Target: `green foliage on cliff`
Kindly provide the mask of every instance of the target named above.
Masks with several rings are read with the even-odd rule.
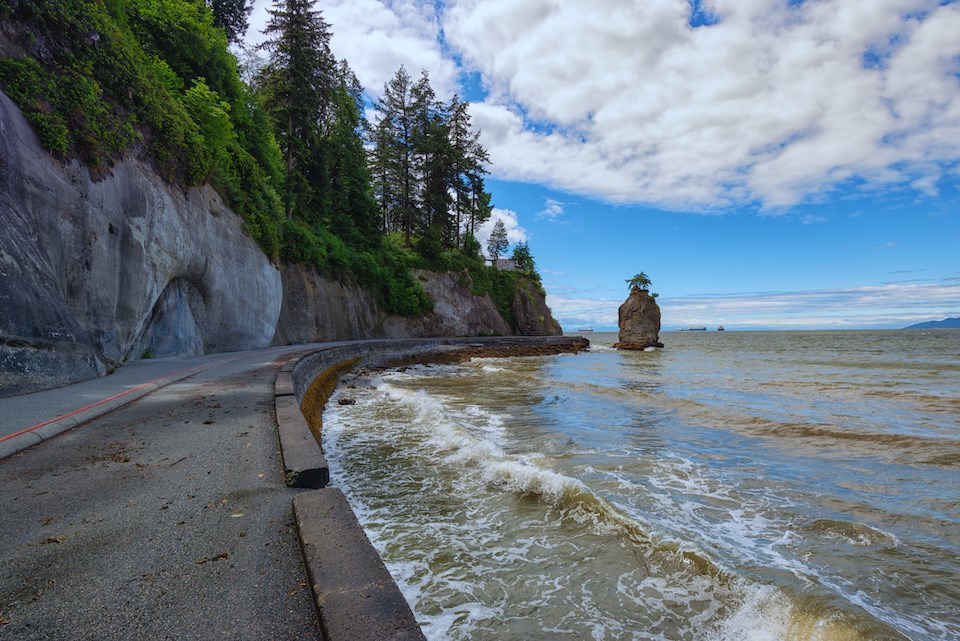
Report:
[[[245,83],[227,43],[241,38],[251,3],[245,0],[0,0],[0,37],[8,57],[0,57],[0,88],[20,107],[46,149],[59,159],[78,159],[97,176],[122,158],[132,156],[148,161],[167,182],[185,187],[210,183],[242,218],[245,228],[271,258],[309,264],[334,275],[350,275],[377,293],[389,312],[418,316],[433,307],[410,268],[461,271],[469,275],[475,293],[490,293],[509,322],[519,274],[496,271],[484,264],[474,233],[492,209],[483,181],[487,156],[469,122],[466,105],[457,98],[443,104],[436,100],[426,75],[402,88],[386,87],[386,99],[376,104],[384,117],[378,131],[363,119],[368,100],[346,61],[337,61],[329,50],[330,28],[310,0],[275,0],[268,32],[267,62]],[[413,134],[399,141],[397,132],[409,125]]]
[[[259,99],[240,81],[235,58],[226,50],[226,38],[204,3],[185,0],[34,0],[30,2],[4,1],[0,29],[18,49],[16,57],[0,58],[0,87],[19,105],[49,151],[60,158],[76,158],[96,171],[106,170],[125,153],[141,154],[153,161],[158,173],[170,182],[192,186],[211,181],[245,221],[248,230],[274,259],[279,255],[279,223],[282,211],[276,188],[281,179],[281,158]]]

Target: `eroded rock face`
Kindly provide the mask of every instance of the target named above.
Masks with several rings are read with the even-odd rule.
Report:
[[[41,147],[17,107],[0,92],[0,397],[57,386],[102,375],[124,362],[148,356],[183,355],[268,347],[273,337],[282,297],[281,276],[252,239],[243,233],[240,220],[209,186],[186,191],[166,184],[143,163],[130,160],[119,163],[103,178],[95,181],[78,163],[62,164],[48,155]]]
[[[373,295],[348,278],[335,279],[321,274],[309,266],[286,263],[281,266],[284,285],[284,299],[274,344],[370,338],[443,337],[513,334],[513,330],[502,317],[489,295],[477,296],[471,292],[469,279],[458,273],[440,273],[418,270],[414,273],[434,303],[434,310],[423,317],[411,318],[387,314]],[[524,302],[514,304],[517,320],[524,319],[518,332],[524,334],[560,334],[559,326],[550,314],[541,294],[535,290],[523,297]]]
[[[619,349],[640,350],[650,347],[664,347],[659,340],[661,313],[655,299],[650,296],[648,291],[637,288],[633,288],[628,298],[619,308],[619,342],[613,346]]]
[[[337,280],[323,277],[312,267],[283,261],[280,267],[283,282],[284,294],[276,332],[273,343],[279,345],[320,341],[347,340],[376,337],[373,331],[382,315],[376,303],[366,290],[348,279]]]
[[[387,320],[388,337],[417,336],[476,336],[482,334],[511,334],[512,330],[498,311],[495,303],[489,295],[478,296],[472,293],[470,280],[459,273],[451,272],[439,273],[415,269],[415,274],[426,292],[434,302],[434,310],[421,319],[408,319],[394,316]]]
[[[544,295],[533,281],[522,281],[515,294],[512,307],[517,326],[517,333],[526,336],[539,336],[562,335],[562,329],[559,323],[554,319],[550,310],[547,306]]]

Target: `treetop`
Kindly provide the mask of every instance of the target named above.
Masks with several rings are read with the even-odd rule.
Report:
[[[636,274],[630,279],[625,280],[630,290],[636,288],[642,290],[648,290],[652,283],[649,277],[643,272]]]

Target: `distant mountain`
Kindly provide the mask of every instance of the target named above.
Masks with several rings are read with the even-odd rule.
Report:
[[[960,328],[960,317],[955,317],[953,318],[949,318],[939,321],[929,321],[911,325],[904,329],[956,329]]]

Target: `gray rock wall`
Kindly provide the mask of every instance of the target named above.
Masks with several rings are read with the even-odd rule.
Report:
[[[124,362],[151,355],[190,354],[260,348],[272,342],[283,294],[280,274],[243,230],[239,219],[209,186],[185,191],[166,184],[143,163],[130,160],[119,163],[99,181],[76,163],[61,164],[42,150],[20,111],[0,92],[0,396],[66,384],[104,374]]]
[[[281,344],[368,338],[379,338],[475,336],[481,334],[511,334],[511,330],[488,295],[478,297],[453,273],[437,273],[418,270],[416,276],[434,303],[434,311],[422,317],[410,318],[387,314],[372,294],[347,278],[338,280],[320,274],[313,269],[299,264],[286,263],[281,266],[284,288],[284,298],[274,344]]]
[[[562,329],[558,322],[554,319],[550,310],[546,305],[545,296],[532,280],[522,281],[515,294],[512,307],[517,326],[517,333],[526,336],[549,336],[562,334]]]

